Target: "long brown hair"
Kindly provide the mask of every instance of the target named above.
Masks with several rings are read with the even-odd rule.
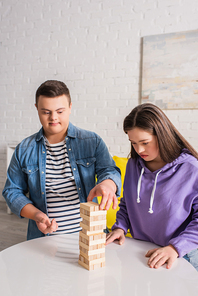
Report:
[[[160,108],[150,103],[145,103],[138,106],[134,108],[124,120],[123,127],[125,133],[136,127],[140,128],[147,131],[153,135],[157,136],[160,154],[161,157],[164,162],[169,163],[176,159],[180,154],[183,148],[187,148],[194,157],[198,159],[198,154],[195,149],[191,146],[173,125],[168,118]],[[133,158],[139,157],[131,143],[131,148],[130,157]]]

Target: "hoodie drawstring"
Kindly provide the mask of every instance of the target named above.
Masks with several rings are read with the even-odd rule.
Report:
[[[149,211],[148,211],[151,215],[153,212],[153,208],[154,196],[156,188],[158,175],[159,175],[162,170],[161,170],[156,174],[153,188],[150,199],[150,204]],[[140,195],[139,197],[140,193],[141,183],[142,176],[144,172],[144,168],[142,168],[140,176],[138,181],[137,192],[137,203],[140,203]]]
[[[156,175],[154,184],[150,199],[150,207],[148,212],[152,214],[153,212],[153,208],[152,210],[153,205],[155,190],[156,190],[157,178],[159,174],[161,171],[161,169]]]
[[[140,176],[138,181],[137,192],[137,203],[140,203],[140,199],[139,194],[140,194],[141,182],[142,176],[144,172],[144,168],[142,168]]]

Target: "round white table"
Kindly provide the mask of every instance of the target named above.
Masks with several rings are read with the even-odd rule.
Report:
[[[172,268],[168,271],[164,266],[158,269],[150,269],[147,265],[147,258],[144,256],[147,250],[155,247],[153,244],[136,240],[130,238],[126,238],[125,243],[121,246],[115,243],[106,246],[106,266],[89,272],[78,264],[79,247],[78,242],[79,233],[55,236],[50,236],[29,241],[18,244],[0,252],[0,296],[62,296],[66,295],[83,296],[115,296],[119,295],[142,296],[189,296],[198,295],[198,272],[183,258],[177,259]]]

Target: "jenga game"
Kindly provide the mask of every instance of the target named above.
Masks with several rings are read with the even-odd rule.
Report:
[[[80,251],[79,258],[79,264],[85,268],[89,270],[93,270],[97,268],[105,266],[105,247],[106,235],[103,231],[106,227],[106,210],[99,210],[99,204],[92,202],[80,203],[80,215],[83,221],[79,223],[82,228],[79,234],[79,247]]]

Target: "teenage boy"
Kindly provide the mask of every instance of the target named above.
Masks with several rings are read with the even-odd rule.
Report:
[[[7,178],[3,193],[5,199],[12,212],[21,217],[25,217],[29,219],[27,239],[37,238],[49,234],[58,234],[76,232],[80,230],[80,203],[93,200],[97,196],[102,196],[100,208],[108,210],[112,201],[114,210],[117,205],[117,197],[120,192],[121,183],[120,176],[120,171],[115,165],[103,140],[97,134],[76,127],[69,122],[69,118],[72,105],[69,90],[66,85],[62,82],[54,80],[49,80],[40,85],[36,92],[36,102],[35,104],[42,127],[39,132],[23,140],[16,148],[10,163],[7,174]],[[97,177],[97,186],[95,181]]]

